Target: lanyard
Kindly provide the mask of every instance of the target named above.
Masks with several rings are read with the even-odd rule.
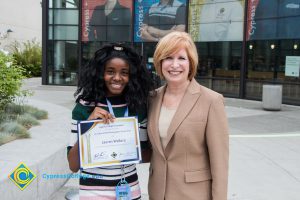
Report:
[[[116,199],[119,200],[130,200],[131,198],[131,190],[129,185],[125,179],[124,175],[125,175],[124,165],[122,165],[121,168],[121,179],[117,185],[116,186]],[[110,102],[106,97],[107,104],[109,111],[113,116],[114,114],[114,113]],[[128,117],[128,107],[127,105],[124,115],[124,117]]]
[[[110,113],[114,116],[115,116],[114,113],[113,108],[112,110],[112,105],[108,99],[106,98],[108,108]],[[128,112],[128,107],[127,105],[124,115],[124,117],[128,117],[128,116],[129,110]]]

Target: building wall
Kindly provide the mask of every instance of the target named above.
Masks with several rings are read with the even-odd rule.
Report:
[[[300,0],[220,0],[216,1],[208,0],[174,0],[171,6],[162,6],[158,4],[159,0],[118,0],[118,9],[106,6],[105,0],[45,0],[49,8],[44,10],[49,21],[45,21],[45,36],[43,40],[45,45],[44,64],[44,73],[43,78],[44,84],[69,85],[76,85],[79,68],[84,66],[100,46],[108,42],[124,42],[135,47],[143,56],[149,70],[154,74],[153,61],[153,54],[158,40],[169,30],[179,29],[190,33],[196,45],[199,56],[199,63],[195,79],[201,84],[221,93],[225,96],[261,100],[263,84],[283,84],[283,102],[300,105],[300,79],[299,75],[300,57],[300,28],[296,25],[300,19]],[[131,18],[127,13],[131,12]]]
[[[28,40],[36,39],[36,41],[41,42],[42,34],[42,13],[41,0],[28,0],[24,1],[20,0],[0,0],[0,34],[1,32],[0,41],[0,49],[9,50],[8,46],[15,40],[19,42],[24,42]],[[7,29],[13,30],[6,37]]]

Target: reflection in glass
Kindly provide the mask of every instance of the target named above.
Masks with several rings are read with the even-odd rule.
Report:
[[[297,50],[298,49],[298,45],[296,44],[293,45],[294,50]]]
[[[199,54],[199,62],[197,74],[196,78],[202,83],[206,86],[224,94],[231,96],[238,96],[239,92],[239,83],[240,71],[242,64],[241,58],[242,52],[242,42],[213,42],[207,43],[201,42],[196,44]]]
[[[48,38],[49,40],[53,40],[53,26],[48,26]]]
[[[61,10],[56,10],[58,9],[54,10],[54,24],[63,24],[78,25],[78,10],[65,10],[67,9]]]
[[[54,26],[54,39],[57,40],[78,40],[78,26]]]
[[[61,84],[72,85],[76,84],[77,79],[78,61],[78,46],[77,42],[69,41],[56,41],[54,42],[49,42],[49,48],[48,61],[49,70],[48,79],[50,84]]]
[[[49,8],[78,8],[79,6],[79,0],[49,0]]]
[[[249,45],[253,45],[253,49],[248,51],[248,64],[246,86],[246,97],[248,98],[261,99],[262,87],[264,83],[269,82],[283,85],[283,100],[290,102],[296,102],[300,100],[300,81],[299,77],[290,76],[290,70],[287,65],[287,59],[292,56],[300,61],[300,48],[294,48],[294,44],[298,44],[300,40],[280,40],[270,41],[260,40],[258,41],[253,41],[249,42]]]
[[[53,24],[53,15],[54,9],[49,9],[48,12],[48,22],[49,24]]]
[[[248,51],[248,69],[247,78],[259,80],[264,80],[268,79],[270,80],[274,78],[274,72],[276,69],[276,63],[278,59],[277,58],[275,48],[277,45],[275,41],[255,41],[257,42],[253,42],[249,45],[252,45],[256,48],[252,48],[254,49]]]

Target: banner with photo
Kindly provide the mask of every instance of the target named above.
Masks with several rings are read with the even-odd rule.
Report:
[[[194,41],[206,42],[217,41],[242,41],[243,39],[244,10],[245,0],[220,0],[216,1],[208,0],[191,0],[189,6],[189,31]]]
[[[300,28],[299,24],[300,18],[300,0],[251,0],[248,4],[247,17],[248,15],[247,28],[247,40],[266,40],[275,39],[291,39],[300,38]]]
[[[163,4],[160,0],[135,0],[135,7],[134,36],[134,42],[156,42],[162,37],[168,33],[174,30],[185,31],[186,27],[186,0],[169,0],[167,4]]]
[[[82,33],[81,40],[85,42],[90,41],[106,41],[110,42],[125,41],[131,41],[131,30],[132,12],[132,8],[133,0],[82,0],[82,17],[81,15],[82,23]]]

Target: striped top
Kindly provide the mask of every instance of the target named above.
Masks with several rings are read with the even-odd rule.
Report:
[[[81,170],[80,183],[80,190],[79,194],[81,200],[101,199],[105,199],[110,200],[116,199],[115,187],[119,182],[121,178],[122,170],[121,166],[108,166],[104,167],[101,167]],[[95,106],[94,103],[85,102],[81,100],[80,102],[76,104],[72,112],[72,123],[70,143],[69,142],[68,150],[70,150],[78,140],[78,136],[77,123],[82,120],[86,120],[92,112]],[[132,199],[140,199],[141,195],[136,168],[135,164],[131,164],[127,165],[124,165],[124,176],[126,180],[130,186]],[[137,115],[138,117],[141,146],[142,149],[147,147],[148,142],[147,133],[147,127],[146,110]],[[111,102],[115,117],[123,117],[127,106],[124,98],[120,97],[111,97],[107,99]],[[98,103],[97,106],[102,108],[108,111],[108,107],[105,101]],[[137,116],[135,115],[129,110],[129,116]]]

